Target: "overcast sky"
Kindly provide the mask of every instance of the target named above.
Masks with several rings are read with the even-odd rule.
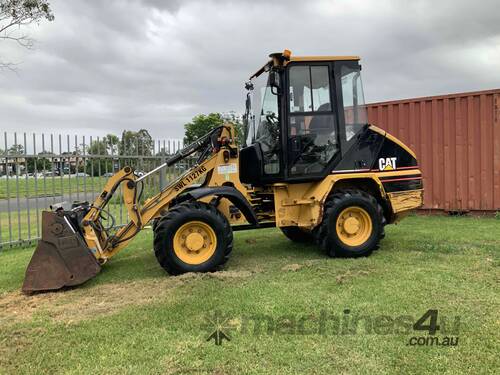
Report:
[[[136,0],[78,1],[50,0],[56,21],[43,23],[29,32],[37,39],[36,49],[28,51],[0,41],[0,58],[20,63],[17,74],[8,71],[0,72],[0,131],[15,131],[100,135],[110,132],[118,134],[124,129],[148,129],[155,138],[183,137],[183,124],[197,114],[216,111],[243,110],[245,79],[266,61],[269,53],[290,49],[294,55],[361,55],[366,99],[370,102],[493,88],[500,88],[500,5],[498,0],[466,1],[372,1],[252,0],[244,1]]]

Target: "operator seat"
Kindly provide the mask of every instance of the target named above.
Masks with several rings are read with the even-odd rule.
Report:
[[[321,114],[317,114],[312,117],[309,127],[309,132],[313,134],[326,135],[330,134],[334,131],[335,127],[334,120],[330,112],[329,112],[322,115]],[[331,107],[330,108],[330,103],[324,103],[318,108],[317,112],[322,112],[329,111]]]

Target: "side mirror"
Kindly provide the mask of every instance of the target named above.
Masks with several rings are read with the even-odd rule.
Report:
[[[281,87],[280,76],[278,72],[273,70],[271,70],[269,74],[269,84],[271,88],[271,92],[275,95],[277,95],[281,93]]]

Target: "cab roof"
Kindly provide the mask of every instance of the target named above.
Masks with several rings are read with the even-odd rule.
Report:
[[[285,66],[291,62],[304,62],[327,61],[359,61],[360,57],[355,55],[349,56],[292,56],[291,50],[285,49],[283,52],[273,53],[268,56],[272,59],[269,61],[254,74],[249,78],[251,79],[258,76],[267,69],[272,66]]]
[[[290,62],[299,61],[303,62],[304,61],[341,61],[350,60],[348,61],[356,60],[356,61],[360,60],[360,56],[291,56],[289,60]]]
[[[354,60],[356,61],[360,60],[360,57],[352,55],[350,56],[292,56],[292,52],[286,48],[283,52],[279,53],[274,53],[269,56],[273,59],[279,59],[284,61],[285,66],[287,62],[299,61],[301,62],[308,61],[344,61],[348,60],[350,61]]]

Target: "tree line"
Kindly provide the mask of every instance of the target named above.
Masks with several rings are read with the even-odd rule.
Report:
[[[234,127],[236,131],[237,141],[238,145],[243,145],[243,138],[244,134],[241,121],[235,115],[229,116],[224,116],[219,113],[211,113],[209,114],[200,114],[196,116],[188,123],[184,125],[185,132],[184,141],[185,145],[192,143],[213,129],[226,123],[231,123]]]

